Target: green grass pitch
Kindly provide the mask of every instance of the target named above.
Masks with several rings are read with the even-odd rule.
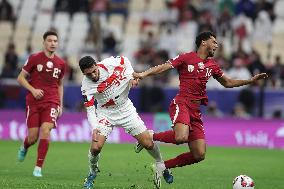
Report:
[[[233,178],[241,174],[246,174],[252,177],[256,184],[255,189],[284,189],[284,150],[278,150],[259,149],[251,148],[232,148],[208,147],[206,159],[203,162],[186,167],[173,169],[174,179],[174,184],[168,185],[163,180],[162,188],[167,189],[231,189]],[[90,144],[85,143],[51,143],[43,172],[43,178],[33,178],[32,173],[36,156],[36,152],[37,146],[31,147],[24,162],[19,164],[16,160],[16,157],[20,142],[4,141],[0,141],[0,189],[35,189],[39,188],[50,189],[61,189],[82,188],[82,184],[88,170],[87,165],[87,152]],[[139,155],[133,151],[133,144],[105,144],[100,161],[101,174],[97,177],[95,184],[95,188],[100,189],[154,189],[151,172],[149,164],[153,161],[144,149]],[[186,146],[171,146],[161,145],[161,149],[164,159],[171,158],[187,150]]]

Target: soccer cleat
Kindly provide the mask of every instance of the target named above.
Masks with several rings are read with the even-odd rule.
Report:
[[[85,178],[84,183],[84,188],[88,189],[92,189],[94,185],[94,181],[96,177],[98,172],[97,171],[95,172],[92,174],[93,173],[89,173],[87,177]]]
[[[136,144],[134,148],[135,152],[138,153],[142,150],[144,149],[143,145],[138,142],[136,142]]]
[[[41,168],[39,167],[35,167],[33,172],[33,176],[38,177],[42,177]]]
[[[173,183],[173,176],[170,170],[169,169],[165,169],[163,172],[163,176],[165,181],[167,181],[165,182],[169,184]]]
[[[145,148],[144,147],[144,146],[138,142],[136,142],[134,149],[136,153],[138,153]],[[153,137],[154,131],[152,130],[148,130],[148,131],[150,135],[152,139]]]
[[[161,187],[161,173],[158,169],[156,165],[157,164],[153,164],[152,166],[153,178],[154,184],[156,188],[156,189],[160,189]]]
[[[27,151],[24,147],[20,147],[20,149],[18,151],[18,160],[19,162],[23,162],[26,156],[27,152]]]

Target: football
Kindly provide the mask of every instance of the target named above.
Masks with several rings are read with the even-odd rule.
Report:
[[[253,180],[253,179],[246,175],[240,175],[236,177],[233,181],[233,189],[254,189],[255,184]]]

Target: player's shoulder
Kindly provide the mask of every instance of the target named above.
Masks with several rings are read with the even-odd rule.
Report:
[[[60,64],[65,64],[65,60],[59,56],[57,55],[55,55],[55,60]]]
[[[212,58],[208,58],[207,61],[208,63],[214,65],[218,65],[218,64],[215,59],[211,57]]]
[[[43,52],[42,51],[40,52],[34,53],[30,55],[28,59],[30,60],[28,61],[31,61],[39,59],[43,57]]]
[[[128,59],[126,57],[122,56],[111,56],[107,58],[106,58],[99,63],[97,63],[103,65],[108,68],[109,67],[116,66],[122,64],[122,62],[128,61]]]

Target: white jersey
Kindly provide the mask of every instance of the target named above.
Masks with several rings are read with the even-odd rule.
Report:
[[[95,82],[85,76],[82,81],[82,85],[81,90],[82,94],[87,101],[94,99],[97,101],[97,109],[104,108],[108,108],[110,107],[115,108],[123,104],[128,100],[128,96],[130,88],[129,80],[134,79],[132,75],[134,71],[128,58],[122,56],[120,57],[113,57],[105,59],[101,62],[97,64],[99,71],[99,81]]]
[[[112,130],[114,126],[119,126],[124,128],[126,132],[134,136],[143,132],[146,130],[146,126],[139,116],[136,110],[128,96],[130,89],[130,80],[134,78],[132,75],[134,71],[129,60],[125,57],[112,57],[105,59],[101,62],[97,64],[99,71],[99,80],[95,82],[85,76],[83,77],[81,91],[84,98],[84,104],[87,110],[87,114],[88,120],[93,130],[98,129],[101,135],[108,137]],[[97,103],[97,108],[95,108],[94,104],[95,100]]]

